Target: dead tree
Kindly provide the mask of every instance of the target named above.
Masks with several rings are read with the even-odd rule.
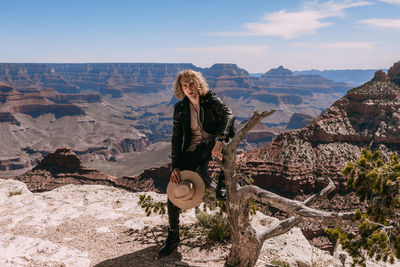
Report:
[[[238,131],[235,137],[223,145],[223,153],[224,157],[223,161],[216,160],[218,164],[225,173],[228,200],[226,201],[226,205],[231,234],[232,246],[226,262],[226,266],[254,266],[260,254],[263,243],[268,239],[285,233],[295,226],[302,220],[314,222],[336,224],[340,222],[351,220],[354,214],[353,212],[349,213],[326,212],[308,207],[314,202],[324,197],[336,188],[330,178],[326,178],[327,186],[320,192],[313,195],[302,202],[288,199],[253,185],[247,185],[240,187],[238,184],[239,174],[236,174],[236,154],[237,146],[249,130],[250,130],[263,119],[276,111],[258,113],[256,110],[251,119],[246,122]],[[271,206],[288,213],[291,217],[281,221],[277,224],[269,227],[262,232],[258,232],[251,226],[249,218],[249,208],[248,201],[253,200]]]

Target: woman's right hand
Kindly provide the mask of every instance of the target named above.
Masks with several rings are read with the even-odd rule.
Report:
[[[170,176],[170,180],[172,183],[179,184],[181,180],[180,173],[180,169],[178,168],[174,168]]]

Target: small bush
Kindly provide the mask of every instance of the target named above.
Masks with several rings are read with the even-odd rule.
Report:
[[[22,195],[22,190],[17,190],[19,191],[10,191],[9,193],[9,197],[11,197],[17,195]]]
[[[153,211],[156,215],[157,213],[161,215],[167,214],[166,213],[166,207],[167,203],[159,201],[160,202],[155,202],[151,196],[149,195],[141,194],[140,196],[139,194],[139,199],[138,204],[141,205],[141,208],[145,209],[146,215],[149,216],[150,216]]]
[[[180,234],[183,236],[185,236],[189,238],[192,238],[196,236],[196,233],[193,231],[191,231],[186,229],[182,229],[184,230],[180,230]]]
[[[226,214],[219,213],[211,214],[203,211],[196,214],[196,216],[205,233],[209,239],[215,242],[224,242],[230,239],[230,231],[228,222]]]
[[[285,267],[290,267],[290,264],[284,261],[283,261],[276,259],[274,260],[273,261],[272,259],[271,264],[278,266]]]

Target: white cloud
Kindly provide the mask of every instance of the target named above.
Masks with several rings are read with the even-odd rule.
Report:
[[[307,10],[314,10],[322,14],[325,18],[328,17],[333,17],[342,16],[343,14],[343,10],[349,8],[371,5],[373,3],[366,1],[359,0],[361,1],[345,0],[340,2],[331,0],[326,2],[320,3],[318,1],[306,2],[304,5],[304,9]]]
[[[180,48],[175,49],[179,52],[195,54],[221,54],[240,53],[244,54],[248,53],[253,54],[261,54],[265,52],[269,49],[269,47],[265,45],[239,45],[235,46],[210,46],[202,47]]]
[[[284,10],[279,11],[279,12],[267,15],[263,18],[265,22],[257,23],[247,23],[244,27],[249,30],[248,35],[269,36],[281,36],[285,38],[292,38],[297,37],[304,34],[311,34],[315,33],[315,30],[326,26],[331,25],[331,23],[325,23],[320,21],[320,19],[325,18],[317,12],[313,11],[291,12],[289,13]]]
[[[400,29],[400,19],[377,19],[373,18],[371,19],[367,19],[359,21],[359,23],[365,24],[377,27],[389,28],[396,29]]]
[[[294,46],[302,48],[316,49],[333,50],[372,50],[376,48],[377,44],[372,42],[336,42],[332,43],[293,43]]]
[[[230,36],[240,35],[253,36],[280,36],[288,39],[297,37],[304,35],[314,34],[317,29],[331,25],[333,23],[321,21],[324,19],[332,17],[338,17],[343,15],[343,10],[349,8],[363,6],[373,4],[366,1],[345,1],[340,3],[332,1],[322,3],[316,2],[308,2],[303,6],[303,10],[296,12],[288,12],[285,10],[281,10],[277,12],[266,14],[261,22],[247,23],[242,27],[246,30],[239,32],[225,32],[217,33],[217,35]]]
[[[400,0],[380,0],[381,2],[385,2],[390,4],[399,5],[400,5]]]

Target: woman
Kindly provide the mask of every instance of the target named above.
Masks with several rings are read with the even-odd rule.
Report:
[[[181,178],[179,172],[182,170],[191,170],[199,173],[207,186],[211,186],[211,180],[207,173],[208,163],[212,156],[222,160],[222,142],[227,141],[236,134],[233,126],[235,118],[230,107],[222,102],[209,88],[201,73],[191,70],[184,70],[178,74],[174,84],[175,96],[182,100],[175,105],[173,119],[173,129],[171,141],[172,145],[171,153],[172,159],[172,172],[169,180],[173,183],[179,183]],[[170,255],[177,247],[180,241],[179,234],[179,215],[180,209],[177,207],[168,199],[168,205],[169,227],[168,236],[165,244],[158,253],[162,256]],[[219,176],[216,192],[217,199],[226,200],[226,192],[222,170]]]

